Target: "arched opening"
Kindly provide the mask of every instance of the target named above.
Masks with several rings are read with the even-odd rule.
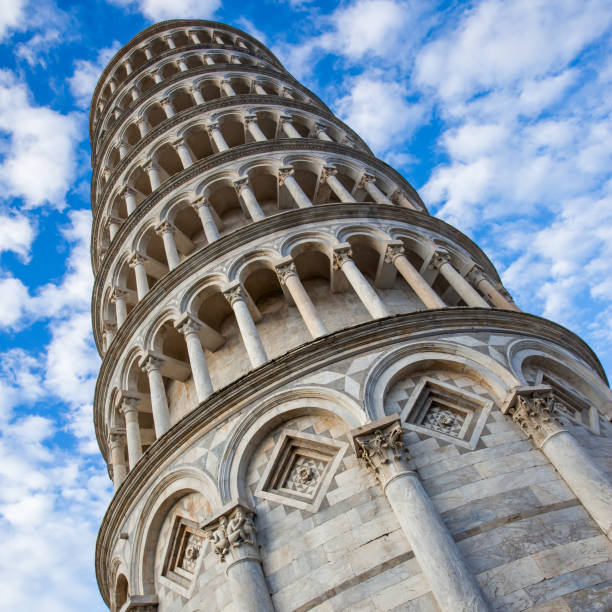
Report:
[[[190,93],[185,90],[180,90],[172,95],[171,100],[173,106],[176,112],[179,112],[185,110],[194,106],[194,102],[192,97]]]
[[[221,97],[220,87],[217,83],[211,80],[205,80],[200,86],[200,90],[205,101],[209,101],[217,99]]]
[[[204,65],[204,63],[201,56],[199,55],[191,55],[184,59],[188,68],[189,69],[193,69],[198,68]]]
[[[202,224],[195,210],[188,203],[184,203],[174,209],[172,217],[172,222],[176,229],[175,240],[179,254],[185,257],[198,248],[206,243],[206,239],[203,231]]]
[[[154,57],[156,57],[164,53],[168,49],[167,45],[164,40],[158,37],[153,40],[153,41],[149,43],[149,47]]]
[[[176,74],[180,71],[176,64],[172,62],[169,62],[160,68],[160,73],[163,79],[169,79],[172,75]]]
[[[233,88],[237,95],[246,95],[250,93],[250,85],[244,77],[238,77],[231,80],[231,84]]]
[[[133,52],[130,58],[133,70],[134,70],[143,65],[147,61],[145,53],[142,49],[137,49],[133,51]]]
[[[127,601],[129,594],[129,587],[127,579],[123,574],[120,574],[117,579],[115,591],[115,608],[117,612],[118,612]]]
[[[153,128],[158,125],[166,119],[166,114],[159,102],[154,102],[151,106],[147,108],[144,114],[152,129]]]
[[[173,146],[168,143],[166,143],[156,151],[155,156],[157,162],[162,171],[162,183],[174,175],[183,170],[183,166],[179,156]]]
[[[214,153],[208,132],[203,126],[196,126],[183,133],[186,142],[196,159],[202,159]]]
[[[173,40],[177,48],[187,46],[191,43],[185,31],[181,31],[173,32],[172,35]]]
[[[147,278],[149,289],[151,289],[159,279],[168,273],[169,269],[165,250],[162,238],[158,234],[153,228],[149,228],[142,237],[140,244],[140,249],[146,256],[145,267],[147,274]]]
[[[147,75],[141,79],[141,80],[139,84],[140,91],[143,93],[155,86],[155,82],[153,78],[151,76]]]
[[[139,142],[141,138],[140,133],[137,127],[132,123],[126,130],[124,135],[124,139],[132,146]]]
[[[221,125],[221,130],[226,142],[227,142],[228,146],[233,147],[241,145],[245,143],[244,125],[241,119],[231,116],[223,118]]]
[[[219,185],[213,190],[211,189],[209,200],[217,216],[221,222],[219,229],[222,236],[241,227],[250,222],[250,220],[245,214],[240,204],[238,196],[233,185]]]
[[[263,211],[266,216],[273,214],[278,211],[278,180],[273,170],[266,168],[255,168],[249,174],[249,176],[253,191],[258,202]]]

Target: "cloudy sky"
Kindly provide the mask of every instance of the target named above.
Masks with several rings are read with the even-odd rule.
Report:
[[[420,193],[432,213],[457,226],[482,246],[497,266],[507,287],[524,310],[551,318],[578,333],[595,349],[608,372],[612,372],[612,3],[608,0],[491,0],[445,3],[391,0],[233,0],[111,0],[105,1],[0,0],[0,429],[0,594],[5,611],[94,612],[105,609],[97,591],[93,567],[94,536],[112,490],[93,437],[91,400],[99,361],[90,334],[90,150],[87,138],[87,109],[100,70],[119,47],[152,22],[173,17],[213,18],[242,28],[266,42],[294,75],[321,96],[336,113],[363,136],[377,154],[402,172]]]

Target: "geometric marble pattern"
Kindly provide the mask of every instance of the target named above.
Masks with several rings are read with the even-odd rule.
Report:
[[[414,379],[408,379],[407,384],[401,379],[392,386],[385,401],[385,406],[392,404],[400,409],[401,419],[406,429],[436,437],[469,449],[475,449],[494,402],[488,398],[471,392],[464,388],[446,383],[428,376],[420,376],[413,386]]]
[[[317,435],[285,429],[278,439],[255,491],[256,497],[314,512],[318,510],[348,446],[347,442],[340,441]]]

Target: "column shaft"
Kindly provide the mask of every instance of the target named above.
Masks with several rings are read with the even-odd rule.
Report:
[[[450,262],[448,255],[444,252],[437,252],[433,254],[432,262],[433,266],[437,268],[442,275],[465,302],[468,306],[489,308],[488,304],[469,283],[465,278],[463,278]]]
[[[274,608],[272,604],[269,592],[262,569],[261,564],[258,560],[252,559],[246,559],[233,564],[227,569],[227,575],[231,579],[233,587],[232,589],[233,601],[236,610],[254,612],[274,612]]]
[[[196,209],[204,230],[207,241],[209,244],[217,240],[220,236],[219,232],[212,213],[209,208],[209,204],[202,202],[196,201],[193,205]]]
[[[373,318],[381,318],[390,315],[384,304],[378,295],[367,280],[362,274],[352,260],[348,260],[342,266],[342,270],[360,299]]]
[[[173,228],[164,226],[159,232],[161,235],[169,269],[172,270],[180,264],[180,258],[173,235]]]
[[[124,200],[126,204],[126,208],[128,215],[132,214],[136,209],[136,203],[134,191],[127,187],[122,193]]]
[[[112,439],[109,443],[110,447],[111,461],[113,468],[113,480],[114,490],[116,491],[125,479],[127,473],[123,451],[123,445],[121,441],[122,436],[118,436],[117,434],[111,434]]]
[[[246,120],[246,126],[249,132],[255,141],[260,142],[268,140],[265,135],[259,126],[256,119],[252,118]]]
[[[254,368],[261,366],[267,362],[267,356],[254,322],[242,292],[241,287],[236,286],[224,292],[234,312],[241,336],[251,363]]]
[[[336,195],[341,202],[345,203],[356,202],[355,198],[352,195],[342,184],[337,177],[331,174],[327,174],[326,181],[329,186]]]
[[[250,186],[245,182],[237,181],[237,188],[249,213],[253,221],[257,221],[265,218],[265,215],[258,202]]]
[[[290,119],[285,119],[281,118],[281,123],[282,129],[288,138],[301,138],[300,134],[293,125]]]
[[[113,298],[114,303],[115,301],[115,306],[117,325],[118,329],[123,324],[127,316],[127,309],[124,292],[115,291]]]
[[[198,333],[195,326],[190,327],[186,324],[185,329],[181,328],[184,334],[196,392],[199,402],[203,401],[213,393],[213,388],[208,369],[205,356]]]
[[[149,357],[146,361],[144,368],[147,373],[148,377],[155,433],[157,438],[161,437],[170,427],[169,413],[163,378],[160,370],[161,362],[155,358]]]
[[[367,192],[377,204],[385,204],[392,205],[392,201],[375,185],[374,181],[365,181],[364,187]]]
[[[210,135],[214,142],[219,152],[226,151],[230,148],[218,127],[213,127],[209,129]]]
[[[127,399],[123,401],[122,410],[125,418],[129,465],[132,470],[142,455],[142,446],[140,429],[138,417],[138,411],[135,400]]]
[[[157,189],[161,186],[161,180],[160,175],[158,169],[155,164],[150,164],[144,167],[146,171],[150,181],[151,191],[155,191]]]
[[[307,208],[313,206],[312,202],[304,192],[298,183],[293,175],[287,175],[283,177],[283,181],[288,190],[295,202],[299,208]]]
[[[197,105],[206,103],[205,102],[205,100],[203,96],[199,87],[193,87],[191,90],[192,96],[194,100],[194,101]]]
[[[143,299],[148,292],[149,289],[147,275],[142,256],[137,256],[132,258],[131,264],[134,269],[137,289],[137,295],[139,300]]]

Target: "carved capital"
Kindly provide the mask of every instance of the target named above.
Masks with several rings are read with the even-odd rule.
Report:
[[[255,514],[251,509],[241,504],[235,504],[218,515],[207,520],[200,527],[207,535],[217,556],[222,563],[228,563],[228,567],[237,562],[249,559],[260,561],[256,537]]]
[[[200,195],[193,200],[190,205],[197,211],[197,210],[203,206],[208,206],[209,204],[208,200],[204,195]]]
[[[390,264],[394,263],[397,258],[405,255],[405,250],[403,245],[399,244],[388,244],[386,248],[385,255],[385,262]]]
[[[279,181],[279,185],[283,185],[287,177],[290,176],[294,175],[295,171],[295,169],[291,166],[286,166],[279,168],[278,173]]]
[[[257,120],[257,115],[255,114],[248,114],[244,116],[244,122],[247,127],[252,123],[255,123]]]
[[[322,168],[321,177],[321,183],[325,183],[330,176],[335,176],[337,173],[337,168],[330,166],[326,166]]]
[[[434,253],[432,257],[430,262],[430,266],[435,269],[439,269],[442,265],[446,263],[450,263],[450,254],[446,251],[442,249],[437,249]]]
[[[394,477],[410,471],[407,466],[408,456],[402,438],[403,430],[398,414],[376,420],[351,432],[356,455],[375,476],[383,487]]]
[[[140,401],[140,398],[133,396],[128,395],[124,395],[121,400],[120,412],[123,413],[127,421],[128,415],[139,413],[137,407]]]
[[[477,286],[481,281],[486,280],[486,276],[482,268],[475,263],[467,275],[467,279],[475,285]]]
[[[284,262],[275,266],[275,270],[281,285],[284,285],[290,276],[297,276],[297,271],[294,262],[290,261],[291,262]]]
[[[513,390],[500,411],[513,419],[527,436],[532,438],[537,447],[541,448],[548,438],[564,430],[563,424],[559,416],[560,412],[552,388],[547,385],[538,385],[526,387],[518,387]]]
[[[164,233],[170,233],[172,234],[176,232],[176,228],[171,224],[167,221],[162,221],[160,224],[155,227],[155,231],[158,235],[162,235]]]
[[[185,140],[183,137],[179,137],[171,143],[174,148],[176,149],[187,146],[186,145]]]
[[[128,296],[128,291],[118,288],[115,287],[113,290],[110,298],[112,303],[115,303],[120,300],[126,300]]]
[[[117,325],[114,323],[108,322],[104,322],[103,327],[104,333],[109,333],[107,332],[113,333],[117,331]]]
[[[131,196],[135,196],[135,192],[132,188],[128,187],[126,187],[120,192],[120,196],[124,199],[125,199]]]
[[[157,163],[153,159],[149,159],[142,164],[142,170],[146,173],[148,174],[153,171],[157,171],[158,169]]]
[[[350,246],[344,246],[340,247],[334,248],[333,253],[333,268],[336,270],[340,270],[344,264],[352,258],[352,250]]]
[[[123,432],[113,431],[109,433],[108,440],[109,447],[111,450],[119,448],[123,448],[124,444],[125,435]]]
[[[161,106],[171,105],[171,101],[170,101],[169,97],[165,97],[161,99],[160,98],[159,102]]]
[[[238,301],[246,301],[245,292],[240,284],[236,284],[224,290],[223,294],[232,307]]]
[[[365,173],[364,173],[358,185],[358,188],[363,189],[365,189],[366,184],[369,183],[374,183],[376,182],[376,178],[372,175]]]
[[[289,115],[282,115],[279,117],[279,121],[284,124],[285,123],[289,122],[289,123],[293,121],[293,116]]]
[[[235,188],[239,194],[245,188],[249,187],[249,181],[248,177],[244,177],[233,181],[233,184]]]
[[[182,318],[183,319],[177,323],[176,327],[179,332],[185,336],[192,333],[198,333],[198,331],[202,326],[202,324],[192,316],[187,315],[186,317]]]
[[[148,374],[161,368],[163,364],[163,359],[159,358],[152,355],[148,355],[141,361],[141,367],[142,371]]]
[[[207,131],[210,133],[215,130],[218,130],[219,128],[219,122],[212,122],[210,123],[209,123],[205,126]]]
[[[144,265],[145,261],[146,261],[146,257],[141,254],[142,253],[135,252],[133,253],[132,253],[128,261],[128,265],[131,267],[135,267],[139,265]]]
[[[314,131],[316,136],[318,136],[321,132],[326,133],[327,127],[325,124],[320,123],[316,123]]]

